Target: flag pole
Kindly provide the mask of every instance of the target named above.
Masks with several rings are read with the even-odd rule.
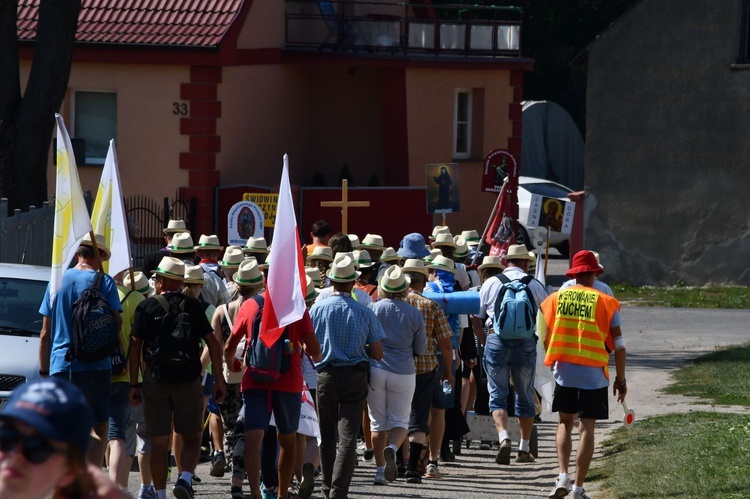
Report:
[[[486,225],[481,237],[480,244],[477,248],[473,257],[470,265],[474,266],[479,253],[478,249],[482,246],[481,245],[486,243],[485,239],[490,226],[493,219],[496,213],[501,199],[504,191],[508,182],[509,177],[505,176],[502,187],[497,197],[491,213],[489,217]]]
[[[546,240],[545,254],[544,269],[544,274],[546,280],[548,261],[549,257],[550,235],[550,228],[546,226],[546,231],[547,235]]]
[[[129,273],[131,286],[131,290],[135,291],[136,289],[136,285],[134,275],[134,270],[132,264],[129,268]]]
[[[101,256],[99,250],[97,241],[93,229],[89,232],[92,243],[92,245],[97,263],[98,271],[103,272]]]

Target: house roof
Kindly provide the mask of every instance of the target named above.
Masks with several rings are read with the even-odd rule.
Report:
[[[76,37],[76,42],[113,45],[145,45],[170,47],[217,47],[220,43],[237,17],[245,0],[83,0]],[[35,40],[40,0],[18,0],[17,34],[20,41],[31,41]]]

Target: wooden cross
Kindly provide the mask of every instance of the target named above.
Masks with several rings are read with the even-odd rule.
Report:
[[[348,201],[348,179],[342,179],[342,197],[341,201],[324,201],[320,203],[320,206],[325,208],[332,207],[336,207],[341,208],[342,220],[342,233],[348,234],[348,208],[369,207],[370,205],[369,201]]]

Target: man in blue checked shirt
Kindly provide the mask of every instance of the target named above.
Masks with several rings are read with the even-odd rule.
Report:
[[[364,404],[368,393],[369,359],[381,360],[383,355],[381,340],[385,334],[378,320],[372,311],[352,298],[351,293],[357,276],[353,260],[346,254],[335,259],[327,275],[334,289],[332,296],[316,303],[311,309],[310,313],[322,353],[322,360],[316,364],[318,385],[316,394],[321,440],[322,493],[326,499],[347,499],[356,461],[356,439],[360,429]],[[341,451],[337,453],[337,432]]]

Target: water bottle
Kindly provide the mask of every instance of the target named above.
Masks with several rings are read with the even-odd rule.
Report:
[[[449,381],[448,380],[444,380],[442,384],[442,388],[445,395],[449,395],[452,393],[453,389]]]
[[[293,353],[294,350],[294,346],[292,342],[288,339],[286,339],[284,343],[284,347],[287,352],[289,353]]]

